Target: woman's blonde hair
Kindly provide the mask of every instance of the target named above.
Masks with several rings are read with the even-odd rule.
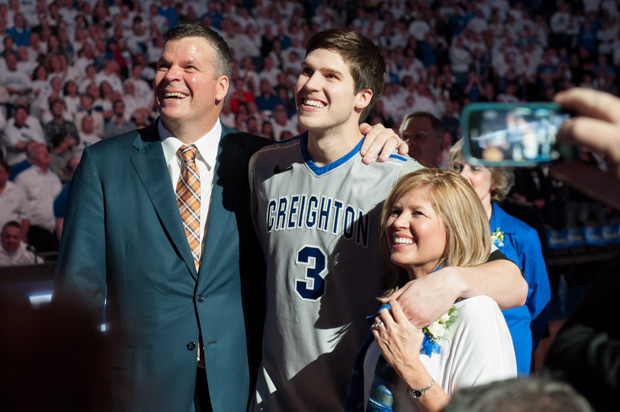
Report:
[[[399,179],[384,202],[381,219],[382,229],[380,243],[382,252],[389,258],[390,254],[389,245],[385,232],[387,221],[390,216],[395,202],[401,198],[408,192],[414,189],[423,188],[429,202],[437,215],[444,225],[446,232],[446,246],[440,262],[446,266],[475,266],[486,262],[490,254],[491,245],[489,231],[489,224],[483,206],[470,184],[458,174],[434,168],[426,168],[406,175]],[[406,272],[402,268],[397,270],[394,286],[401,286],[408,280]]]
[[[510,191],[515,182],[514,168],[510,167],[496,167],[484,166],[491,172],[492,184],[493,188],[491,191],[491,196],[492,200],[499,202],[503,201]],[[463,140],[461,139],[454,144],[450,149],[449,154],[449,168],[451,171],[455,163],[463,154]]]

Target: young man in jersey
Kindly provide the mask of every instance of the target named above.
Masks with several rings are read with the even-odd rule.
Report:
[[[364,164],[358,154],[364,137],[359,130],[359,124],[382,93],[385,79],[385,65],[378,47],[364,37],[346,30],[329,30],[315,35],[309,42],[296,89],[296,101],[300,125],[309,131],[295,139],[263,149],[254,155],[250,164],[250,175],[254,218],[267,262],[267,308],[263,344],[263,356],[252,410],[342,410],[353,363],[360,345],[368,330],[364,317],[377,309],[376,296],[386,287],[387,267],[379,252],[379,215],[382,202],[399,177],[423,166],[407,157],[393,155],[384,163]],[[511,295],[502,303],[523,304],[526,287],[514,263],[505,261],[488,263],[475,275],[447,268],[437,272],[440,284],[428,283],[422,292],[416,285],[408,285],[402,302],[418,301],[431,309],[410,317],[415,325],[425,326],[443,314],[458,297],[484,293],[496,298],[504,294]],[[499,285],[479,285],[480,281],[494,275],[511,285],[512,291]],[[432,304],[419,296],[435,294]],[[406,303],[405,311],[411,306],[418,313],[414,303]],[[498,270],[506,271],[507,276],[497,276]]]

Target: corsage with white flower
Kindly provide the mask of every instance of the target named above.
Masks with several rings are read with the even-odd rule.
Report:
[[[423,329],[424,337],[420,352],[430,357],[434,351],[434,353],[440,353],[441,345],[437,342],[442,339],[445,332],[456,319],[456,307],[453,305],[450,310],[438,319]]]
[[[490,236],[492,241],[496,246],[497,247],[503,247],[504,245],[503,240],[504,242],[504,232],[500,230],[499,226],[495,231],[492,232]]]

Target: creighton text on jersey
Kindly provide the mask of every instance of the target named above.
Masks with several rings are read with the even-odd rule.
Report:
[[[362,210],[331,197],[301,194],[277,198],[268,201],[266,220],[268,232],[303,229],[314,229],[329,232],[335,235],[343,235],[345,239],[350,240],[366,248],[368,244],[369,224],[369,216]]]

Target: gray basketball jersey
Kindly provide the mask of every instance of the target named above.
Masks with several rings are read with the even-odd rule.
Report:
[[[267,308],[264,333],[262,366],[259,371],[254,409],[271,411],[316,410],[342,410],[354,360],[361,344],[368,331],[365,316],[374,312],[379,305],[376,297],[386,288],[387,266],[379,251],[380,213],[383,201],[400,176],[423,167],[408,157],[393,155],[384,163],[363,164],[359,151],[362,142],[348,154],[330,165],[318,167],[309,158],[307,151],[307,133],[297,138],[262,149],[254,155],[250,164],[254,217],[267,264]]]

